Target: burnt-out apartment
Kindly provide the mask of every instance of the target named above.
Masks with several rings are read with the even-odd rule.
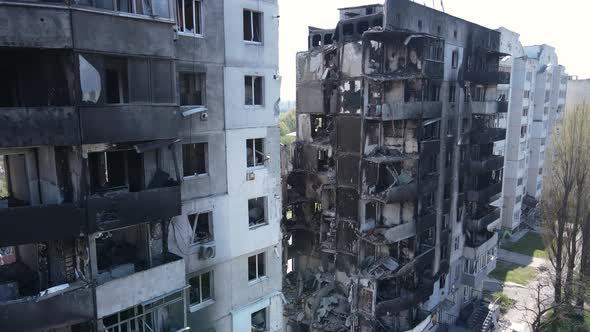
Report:
[[[280,83],[276,77],[276,55],[277,7],[274,1],[190,1],[186,0],[100,1],[8,1],[0,3],[0,218],[0,331],[102,332],[147,331],[244,331],[243,327],[260,326],[273,331],[282,317],[280,302],[276,300],[281,287],[280,224],[278,133],[273,107]],[[248,47],[250,53],[270,55],[247,67],[240,59],[226,60],[225,47]],[[232,17],[231,21],[245,20],[230,40],[225,38],[224,16]],[[226,124],[225,105],[230,101],[242,106],[230,119],[235,122]],[[225,286],[231,278],[241,282],[235,289],[253,288],[250,292],[233,291]],[[234,178],[228,176],[227,158],[241,171]],[[226,101],[225,88],[242,93]],[[244,228],[229,227],[230,219]]]
[[[494,316],[483,299],[483,281],[486,274],[495,268],[498,237],[490,225],[500,218],[503,158],[494,148],[494,143],[504,139],[505,130],[498,127],[500,115],[508,110],[506,102],[497,98],[496,85],[509,82],[509,73],[499,71],[499,59],[506,55],[499,52],[500,33],[407,0],[387,0],[385,4],[340,9],[340,21],[334,29],[309,28],[308,50],[297,55],[297,139],[292,149],[292,169],[287,176],[283,229],[285,278],[282,289],[286,297],[285,320],[286,331],[414,331],[433,330],[461,323],[473,328],[489,329]]]

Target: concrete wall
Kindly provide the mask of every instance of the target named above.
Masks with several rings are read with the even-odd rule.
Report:
[[[575,79],[569,79],[567,85],[567,91],[566,106],[569,108],[575,107],[576,105],[585,104],[590,104],[590,79],[581,80]]]

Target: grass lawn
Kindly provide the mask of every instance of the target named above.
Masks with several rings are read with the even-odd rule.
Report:
[[[573,315],[567,315],[560,317],[554,317],[552,312],[544,316],[544,320],[545,324],[539,329],[543,332],[563,332],[567,331],[584,332],[590,332],[590,313],[586,311],[583,318],[579,316]]]
[[[518,253],[529,256],[540,258],[547,258],[547,253],[543,239],[539,233],[529,232],[515,243],[508,242],[502,245],[502,249]]]
[[[525,286],[533,279],[535,278],[538,273],[537,270],[531,267],[523,266],[518,265],[502,261],[498,261],[496,267],[490,274],[490,276],[501,281],[506,282],[511,282]]]

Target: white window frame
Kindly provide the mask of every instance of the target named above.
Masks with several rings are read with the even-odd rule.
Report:
[[[247,139],[247,145],[248,145],[248,141],[252,141],[252,146],[247,146],[248,149],[248,147],[252,148],[253,154],[252,153],[252,158],[254,158],[253,162],[253,166],[248,166],[248,164],[249,160],[248,159],[247,161],[246,166],[248,170],[258,169],[265,168],[266,166],[266,155],[265,151],[261,151],[262,155],[264,156],[264,161],[260,164],[259,165],[256,161],[256,154],[260,152],[255,150],[256,146],[256,140],[262,140],[263,150],[266,150],[266,139],[262,137],[258,137],[260,138],[251,138]],[[246,149],[246,156],[247,154],[248,153]]]
[[[250,32],[252,40],[247,40],[243,39],[244,37],[244,31],[242,31],[242,36],[243,42],[247,44],[258,45],[262,45],[264,41],[264,23],[263,25],[264,18],[264,14],[263,12],[247,8],[243,8],[242,15],[242,19],[243,21],[243,14],[246,10],[250,13]],[[260,27],[260,41],[254,41],[254,22],[253,17],[254,19],[254,13],[259,13],[260,15],[260,23],[259,21]],[[244,25],[242,21],[242,27]]]
[[[252,200],[256,200],[262,198],[264,207],[264,222],[250,226],[249,220],[248,219],[249,230],[252,230],[261,227],[269,225],[268,214],[267,209],[268,211],[268,196],[257,196],[259,197],[255,197],[248,199],[248,205],[251,199]]]
[[[182,2],[182,9],[176,12],[182,12],[182,18],[178,18],[177,27],[178,25],[178,33],[187,36],[199,37],[202,38],[203,36],[203,14],[202,16],[203,11],[202,0],[179,0],[176,2],[178,5],[178,1]],[[195,8],[195,3],[198,2],[200,7],[199,16],[199,32],[197,33],[195,28],[195,32],[190,32],[186,31],[185,26],[185,1],[192,1],[193,5],[192,4],[193,18],[193,27],[197,27],[196,21]]]
[[[194,278],[198,278],[199,282],[199,288],[200,302],[194,304],[190,302],[190,295],[188,295],[187,301],[189,308],[189,312],[194,312],[199,310],[205,307],[210,305],[215,302],[214,297],[214,270],[209,270],[193,275],[188,278],[187,282],[190,286],[189,280]],[[209,274],[210,288],[210,298],[203,300],[202,283],[202,276],[205,274]]]
[[[214,235],[213,218],[213,214],[212,210],[201,211],[203,212],[192,213],[186,216],[190,227],[190,222],[189,215],[195,215],[195,222],[191,229],[190,246],[199,246],[205,244],[213,243],[215,239]],[[196,232],[196,228],[198,224],[198,219],[201,214],[208,214],[208,222],[209,226],[210,240],[206,242],[200,241],[195,241]]]
[[[267,256],[265,252],[261,252],[247,258],[249,259],[254,256],[256,260],[256,265],[255,263],[256,271],[256,278],[252,279],[253,280],[248,280],[249,284],[253,284],[265,279],[268,278],[267,273]],[[260,276],[260,273],[258,269],[259,265],[259,258],[261,255],[264,263],[264,274]],[[250,271],[248,269],[248,275]]]
[[[247,93],[246,89],[245,80],[244,83],[244,105],[248,108],[260,108],[264,107],[265,103],[265,77],[260,75],[256,75],[252,74],[253,75],[244,75],[245,79],[250,77],[252,89],[251,90],[251,94],[252,104],[246,104],[245,98]],[[261,104],[256,104],[256,94],[255,83],[257,78],[260,78],[261,89],[261,97],[260,95]]]

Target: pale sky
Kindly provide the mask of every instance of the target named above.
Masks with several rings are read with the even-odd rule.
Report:
[[[590,78],[590,0],[443,0],[446,13],[468,20],[493,29],[503,26],[520,34],[520,40],[525,46],[536,44],[548,44],[555,47],[561,64],[565,66],[568,74],[577,75],[581,78]],[[334,28],[338,21],[337,8],[384,2],[381,0],[278,0],[280,15],[280,72],[282,76],[281,99],[285,101],[295,100],[295,60],[296,52],[306,50],[307,46],[307,29],[309,25],[324,28]],[[415,2],[424,3],[429,7],[433,7],[433,0],[418,0]],[[440,0],[434,0],[436,9],[440,10]]]

